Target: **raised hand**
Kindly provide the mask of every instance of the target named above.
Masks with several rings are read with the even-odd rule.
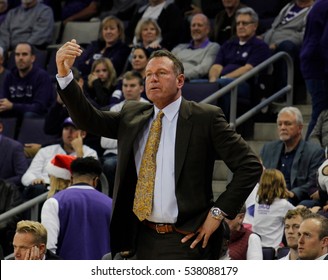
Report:
[[[58,50],[56,54],[56,62],[58,74],[60,77],[64,77],[68,75],[74,63],[76,58],[81,55],[82,51],[81,47],[77,44],[75,39],[70,40],[72,41],[67,42],[60,48]]]

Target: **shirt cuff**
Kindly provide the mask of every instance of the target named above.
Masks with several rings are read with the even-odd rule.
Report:
[[[70,72],[67,76],[63,77],[61,77],[57,74],[56,73],[56,78],[60,87],[61,90],[65,89],[72,80],[74,79],[72,71],[70,71]]]

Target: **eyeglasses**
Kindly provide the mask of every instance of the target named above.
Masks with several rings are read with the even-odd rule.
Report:
[[[237,26],[242,25],[243,26],[247,26],[254,23],[254,21],[238,21],[240,22],[236,22],[236,24]]]

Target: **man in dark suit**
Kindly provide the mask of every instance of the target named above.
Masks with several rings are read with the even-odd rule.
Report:
[[[315,206],[315,199],[311,204],[302,200],[309,200],[316,191],[316,178],[317,170],[324,160],[324,151],[320,146],[313,143],[307,142],[302,139],[303,119],[302,115],[299,109],[295,107],[285,107],[278,113],[277,123],[279,138],[279,140],[266,143],[261,150],[260,155],[265,168],[275,168],[280,170],[284,175],[289,195],[289,201],[295,205],[301,204],[310,207]]]
[[[230,219],[234,218],[259,179],[262,172],[262,167],[257,157],[247,144],[228,124],[220,108],[210,105],[186,101],[181,96],[181,89],[184,83],[183,65],[176,57],[164,49],[153,53],[146,68],[146,95],[154,104],[129,101],[120,112],[100,111],[90,105],[73,79],[70,69],[76,57],[81,54],[80,46],[73,40],[63,45],[58,51],[56,58],[58,73],[58,90],[71,116],[78,127],[86,129],[93,133],[118,140],[118,158],[113,197],[113,210],[111,224],[111,247],[113,255],[118,252],[135,250],[137,259],[218,259],[222,228],[222,221],[225,216]],[[156,171],[151,173],[156,175],[151,215],[144,220],[139,220],[133,210],[137,180],[141,181],[140,175],[143,154],[147,154],[148,150],[144,152],[151,121],[161,112],[165,114],[162,120],[162,131],[156,158]],[[226,190],[217,200],[213,202],[212,183],[213,166],[216,158],[222,158],[234,175]]]
[[[60,260],[61,258],[50,251],[46,249],[47,239],[47,231],[45,227],[40,223],[36,221],[23,220],[17,223],[16,231],[15,235],[13,239],[14,255],[14,260]]]
[[[21,178],[27,169],[28,165],[27,160],[24,154],[24,149],[22,144],[12,139],[2,135],[3,127],[3,123],[0,117],[0,179],[2,179],[9,183],[11,183],[17,186],[21,186]]]

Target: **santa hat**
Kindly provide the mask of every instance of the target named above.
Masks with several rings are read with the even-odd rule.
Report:
[[[46,169],[47,173],[52,176],[66,180],[70,180],[71,176],[71,170],[70,166],[73,160],[77,159],[75,158],[77,157],[63,154],[58,154],[47,164]]]

